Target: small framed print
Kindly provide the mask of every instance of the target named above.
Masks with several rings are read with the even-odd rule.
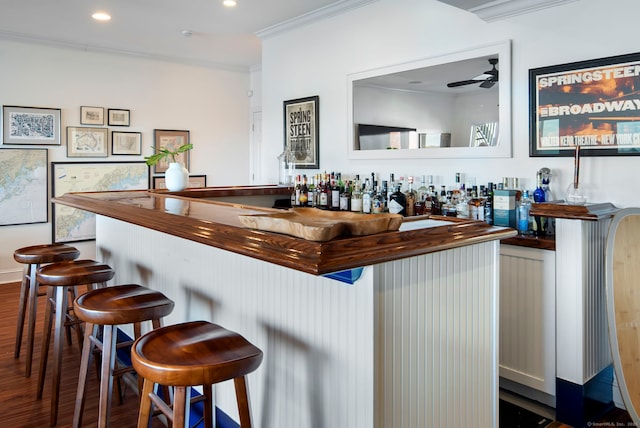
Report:
[[[111,155],[141,155],[141,132],[130,132],[112,131],[111,136],[111,142],[112,146]]]
[[[130,126],[130,110],[118,109],[108,109],[108,126]]]
[[[171,151],[174,151],[185,144],[189,144],[190,136],[190,132],[187,130],[174,130],[154,129],[154,153],[157,153],[164,149]],[[156,164],[154,166],[153,174],[162,174],[168,169],[169,163],[167,159],[162,159]],[[186,151],[175,156],[175,160],[183,164],[189,170],[189,151]]]
[[[61,109],[57,108],[24,107],[16,106],[3,106],[3,144],[8,145],[61,145],[60,131],[61,117]]]
[[[102,107],[80,106],[80,125],[96,125],[103,126],[105,123],[104,112],[104,108]]]
[[[67,127],[67,157],[107,157],[108,153],[108,135],[107,128],[77,127]]]
[[[188,181],[187,188],[206,188],[206,175],[189,175]],[[166,189],[166,182],[164,176],[153,176],[152,179],[152,183],[153,189]]]

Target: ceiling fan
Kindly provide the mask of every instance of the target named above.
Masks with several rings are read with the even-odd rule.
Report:
[[[470,80],[466,80],[448,83],[447,87],[451,88],[456,87],[480,83],[479,87],[487,89],[493,87],[498,80],[498,70],[496,69],[496,65],[498,62],[498,58],[491,58],[487,60],[492,65],[492,69]]]

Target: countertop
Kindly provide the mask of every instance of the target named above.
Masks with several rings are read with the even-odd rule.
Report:
[[[491,226],[483,222],[443,217],[406,217],[399,231],[383,232],[365,236],[341,236],[325,242],[310,241],[282,234],[246,228],[240,222],[238,215],[278,212],[273,208],[253,206],[247,203],[237,202],[216,201],[216,197],[268,195],[288,195],[288,189],[275,186],[232,186],[172,192],[147,190],[75,193],[69,193],[53,199],[55,203],[77,208],[229,251],[316,275],[340,271],[488,241],[512,237],[517,234],[514,229]]]

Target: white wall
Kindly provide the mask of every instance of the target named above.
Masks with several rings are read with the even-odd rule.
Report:
[[[606,14],[616,22],[600,19],[605,11],[600,0],[583,0],[489,24],[471,13],[431,0],[380,0],[344,14],[267,38],[263,42],[263,175],[266,181],[277,174],[275,158],[282,149],[282,101],[317,94],[320,100],[320,170],[367,174],[373,172],[412,175],[433,174],[437,183],[452,184],[456,170],[474,178],[478,184],[500,181],[503,176],[519,177],[524,188],[535,188],[535,172],[543,166],[551,168],[554,174],[550,188],[561,198],[573,174],[572,158],[529,158],[529,126],[528,69],[639,51],[635,28],[640,5],[636,0],[613,0],[606,3]],[[404,160],[387,161],[349,160],[347,156],[348,111],[347,106],[347,75],[373,69],[435,56],[506,40],[512,40],[512,101],[513,155],[512,159]],[[588,200],[596,202],[609,201],[618,206],[640,206],[640,195],[629,187],[630,179],[637,177],[638,157],[584,157],[581,164],[581,182],[587,187]]]
[[[249,184],[249,102],[250,77],[248,73],[215,70],[138,58],[34,45],[9,41],[0,41],[0,104],[11,105],[62,108],[62,146],[48,146],[49,161],[107,161],[140,160],[151,153],[153,142],[153,129],[172,129],[189,130],[194,149],[191,153],[190,170],[192,174],[207,174],[207,185]],[[129,109],[131,113],[131,127],[114,129],[142,132],[142,156],[115,156],[93,159],[66,158],[66,126],[79,126],[80,109],[82,105]],[[13,250],[23,246],[51,242],[51,222],[41,224],[0,227],[0,283],[19,279],[20,265],[13,260]],[[95,257],[95,242],[76,243],[83,253],[81,257]]]

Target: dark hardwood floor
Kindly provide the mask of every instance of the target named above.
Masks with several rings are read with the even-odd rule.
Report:
[[[23,428],[46,427],[50,426],[51,367],[48,367],[43,396],[40,400],[36,399],[37,384],[42,334],[45,297],[39,298],[32,374],[30,378],[25,378],[25,340],[24,337],[20,359],[14,359],[14,347],[19,291],[19,282],[9,284],[0,284],[0,301],[3,305],[0,309],[0,428]],[[59,413],[57,427],[70,427],[72,423],[80,357],[80,353],[75,335],[73,335],[73,344],[64,348]],[[121,406],[114,396],[110,426],[121,428],[135,427],[137,422],[138,400],[135,390],[126,389],[124,402]],[[98,382],[94,369],[90,373],[83,422],[83,427],[93,427],[97,426]],[[152,425],[156,427],[163,426],[157,418]]]

